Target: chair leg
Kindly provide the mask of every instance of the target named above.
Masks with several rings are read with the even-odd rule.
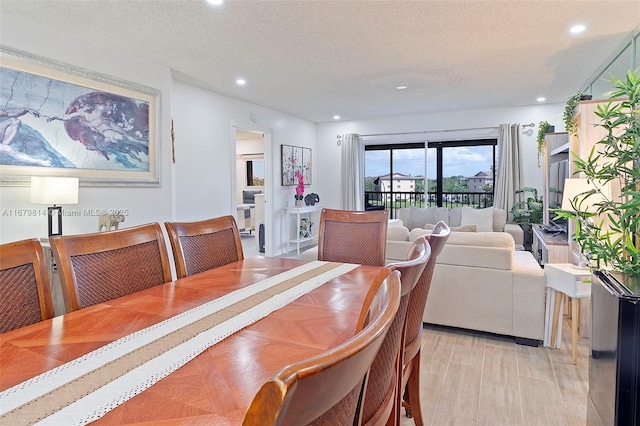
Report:
[[[406,408],[407,417],[413,417],[416,426],[423,426],[423,422],[420,398],[420,364],[421,350],[419,350],[415,357],[411,361],[411,369],[405,391],[405,401],[409,401]]]

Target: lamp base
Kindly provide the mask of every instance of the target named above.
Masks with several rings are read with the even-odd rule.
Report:
[[[62,235],[62,206],[53,206],[47,208],[48,218],[48,236]],[[54,224],[54,217],[57,217],[57,220]]]
[[[572,259],[571,266],[573,269],[582,270],[586,270],[590,269],[589,263],[585,255],[579,251],[576,251],[578,252],[572,250],[570,254],[571,254]]]

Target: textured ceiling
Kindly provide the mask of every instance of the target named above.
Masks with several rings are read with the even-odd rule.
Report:
[[[391,115],[496,107],[532,105],[538,96],[545,96],[548,102],[562,102],[579,90],[640,23],[640,1],[342,1],[228,1],[216,8],[200,0],[102,1],[75,0],[43,1],[0,1],[0,12],[47,26],[94,44],[170,67],[177,79],[226,95],[317,122],[331,121],[335,113],[348,120]],[[584,23],[588,29],[580,35],[569,35],[568,28],[575,23]],[[234,84],[237,77],[244,77],[248,83],[242,88]],[[397,85],[408,85],[406,91],[395,90]]]

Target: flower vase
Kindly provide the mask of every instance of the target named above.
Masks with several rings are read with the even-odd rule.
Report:
[[[301,199],[295,199],[295,207],[300,208],[298,207],[303,207],[303,200]]]

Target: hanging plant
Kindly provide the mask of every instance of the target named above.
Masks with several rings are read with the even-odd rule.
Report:
[[[575,109],[578,104],[581,100],[588,100],[593,97],[590,95],[586,95],[580,92],[578,92],[569,98],[567,101],[564,112],[563,119],[565,127],[565,131],[577,137],[577,130],[574,123],[573,118]]]
[[[540,168],[540,159],[542,155],[544,146],[545,135],[551,131],[554,127],[550,125],[547,121],[541,121],[539,124],[537,138],[538,165]]]

